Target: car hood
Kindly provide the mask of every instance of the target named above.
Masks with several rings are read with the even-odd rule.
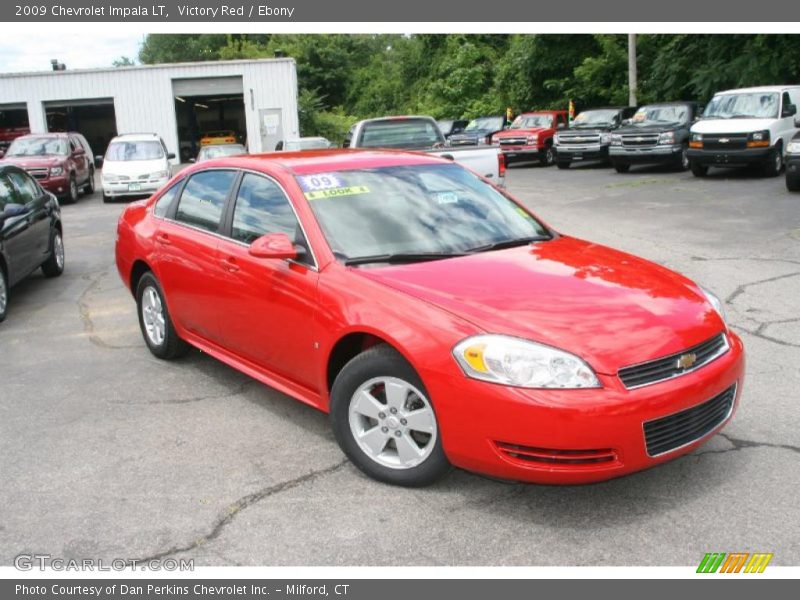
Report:
[[[663,125],[633,126],[628,126],[622,127],[616,130],[615,133],[624,134],[646,134],[659,133],[678,130],[682,128],[688,127],[688,125],[675,124],[669,125],[665,124]]]
[[[717,134],[740,133],[758,131],[769,129],[771,125],[775,123],[775,119],[737,118],[735,119],[704,119],[697,122],[691,128],[691,133],[710,134]]]
[[[587,134],[591,134],[604,133],[609,132],[614,130],[614,128],[610,126],[606,127],[587,127],[583,128],[579,127],[575,127],[562,130],[558,133],[563,134],[565,133],[578,135]]]
[[[722,320],[696,285],[685,277],[648,261],[599,245],[568,237],[562,237],[551,241],[522,247],[443,260],[356,270],[360,275],[433,304],[472,323],[483,331],[525,338],[563,349],[582,357],[598,372],[612,375],[620,368],[677,352],[709,339],[724,329]]]
[[[61,165],[65,159],[64,157],[54,156],[35,156],[31,157],[13,156],[8,156],[3,158],[3,162],[7,164],[12,164],[24,169],[41,168],[47,168],[58,165]]]
[[[467,132],[460,132],[456,134],[452,134],[449,139],[456,139],[454,140],[463,139],[473,139],[483,137],[492,133],[497,130],[489,129],[484,130],[474,130]]]
[[[543,128],[525,128],[509,129],[499,133],[494,136],[498,138],[507,137],[516,137],[522,135],[537,134],[550,129],[548,128]]]
[[[138,176],[165,170],[169,171],[169,166],[166,158],[151,160],[108,161],[103,162],[103,173],[107,175],[119,175],[133,177],[140,177]]]

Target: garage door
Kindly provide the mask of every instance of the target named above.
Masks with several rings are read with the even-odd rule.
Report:
[[[241,75],[231,77],[204,78],[182,79],[173,79],[173,91],[176,96],[205,96],[223,94],[243,94],[243,84]]]
[[[113,98],[91,98],[87,99],[72,99],[66,100],[46,101],[43,103],[46,109],[55,108],[67,108],[87,106],[93,106],[112,105],[113,107],[114,102]]]

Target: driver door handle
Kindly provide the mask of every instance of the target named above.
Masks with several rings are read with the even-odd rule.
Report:
[[[236,263],[235,257],[228,256],[228,257],[223,258],[219,261],[224,270],[229,272],[234,273],[240,270],[240,267]]]

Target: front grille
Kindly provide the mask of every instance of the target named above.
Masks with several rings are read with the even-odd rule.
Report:
[[[747,134],[715,134],[713,135],[703,134],[703,148],[713,150],[737,150],[746,149],[748,138]]]
[[[622,140],[623,146],[632,147],[640,147],[657,145],[659,137],[659,134],[622,134]]]
[[[600,143],[600,134],[560,134],[558,138],[558,143],[566,145],[571,144],[596,144]]]
[[[630,389],[658,382],[691,372],[711,362],[729,350],[726,334],[722,333],[702,343],[680,352],[661,358],[620,369],[617,373],[625,387]]]
[[[572,450],[540,448],[502,442],[495,442],[496,446],[501,453],[511,458],[529,463],[542,463],[548,465],[561,465],[565,466],[578,465],[591,465],[599,463],[613,462],[617,460],[617,455],[613,449],[590,449]]]
[[[451,146],[474,145],[478,145],[478,139],[476,138],[459,139],[455,140],[451,139],[450,144]]]
[[[736,392],[736,383],[723,392],[707,401],[701,404],[680,412],[658,419],[644,423],[644,434],[648,454],[653,457],[679,448],[698,440],[713,430],[725,421],[731,414]]]
[[[527,137],[506,137],[499,140],[501,145],[525,145],[527,141]]]
[[[29,174],[36,179],[43,179],[47,178],[48,174],[48,169],[44,168],[34,168],[32,169],[25,169]]]

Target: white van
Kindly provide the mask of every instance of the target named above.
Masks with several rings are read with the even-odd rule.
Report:
[[[798,130],[794,119],[800,99],[800,86],[787,85],[748,88],[718,92],[708,104],[701,118],[692,126],[688,154],[691,170],[696,177],[704,177],[711,166],[732,167],[759,165],[767,176],[777,176],[782,170],[787,145]]]
[[[103,202],[109,202],[115,198],[150,196],[170,179],[171,173],[170,161],[176,157],[173,153],[169,153],[161,137],[152,133],[120,135],[112,139],[108,146],[105,156],[97,158],[102,159],[102,182]]]

